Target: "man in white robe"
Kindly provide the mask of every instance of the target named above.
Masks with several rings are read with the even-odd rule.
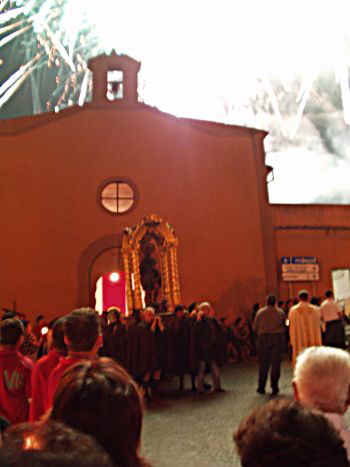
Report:
[[[308,347],[322,345],[320,313],[319,308],[309,303],[308,302],[309,295],[307,290],[301,290],[299,293],[299,303],[291,308],[289,314],[289,324],[290,342],[293,350],[292,359],[293,367],[295,366],[296,358],[299,353],[304,349]]]

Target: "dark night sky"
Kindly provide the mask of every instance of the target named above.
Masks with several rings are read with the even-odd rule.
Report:
[[[11,98],[0,109],[0,118],[3,119],[29,115],[33,114],[32,89],[31,77],[29,76]],[[4,83],[21,65],[27,62],[25,55],[24,48],[17,40],[3,47],[0,49],[0,59],[4,60],[0,68],[0,84]],[[40,73],[40,89],[41,95],[42,111],[46,112],[46,101],[52,94],[56,86],[55,82],[56,74],[55,68],[50,69],[44,65],[44,73]],[[34,73],[33,77],[36,79],[39,74]]]

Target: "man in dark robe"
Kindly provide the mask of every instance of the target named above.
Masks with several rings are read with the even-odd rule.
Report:
[[[220,368],[227,362],[228,354],[228,334],[226,329],[222,322],[217,319],[215,315],[215,311],[212,307],[209,315],[213,326],[215,335],[214,342],[214,358],[217,363]]]
[[[154,310],[152,314],[149,308],[144,311],[143,319],[139,319],[139,312],[137,313],[135,322],[128,328],[127,337],[127,356],[126,361],[128,370],[134,378],[144,389],[146,398],[150,398],[150,385],[153,377],[158,368],[158,364],[155,333],[151,328],[154,317]]]
[[[182,305],[177,305],[174,312],[175,316],[170,326],[169,337],[171,341],[172,366],[172,370],[175,375],[179,377],[179,389],[181,392],[184,388],[184,375],[189,372],[190,336],[190,323],[185,314],[185,307]]]
[[[127,330],[126,345],[126,368],[131,375],[137,380],[139,373],[139,366],[138,362],[139,358],[139,335],[142,331],[140,324],[142,319],[140,310],[134,309],[131,317],[130,317],[128,326]]]
[[[126,352],[127,354],[126,345],[126,329],[125,325],[121,322],[121,314],[120,310],[116,307],[110,307],[108,310],[108,323],[104,331],[104,355],[108,356],[118,362],[121,366],[126,367]]]
[[[194,348],[198,365],[197,388],[199,393],[203,393],[205,390],[204,381],[205,371],[208,366],[212,376],[214,387],[214,391],[219,392],[223,391],[220,380],[220,371],[218,365],[216,347],[218,338],[214,324],[210,315],[212,307],[208,302],[204,302],[199,306],[198,319],[193,328],[194,340]]]

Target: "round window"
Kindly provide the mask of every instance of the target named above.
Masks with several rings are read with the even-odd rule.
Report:
[[[134,190],[128,182],[121,180],[113,180],[115,181],[110,181],[103,185],[100,194],[100,201],[102,205],[105,209],[111,213],[116,214],[122,214],[127,212],[133,207],[135,200],[135,194]]]

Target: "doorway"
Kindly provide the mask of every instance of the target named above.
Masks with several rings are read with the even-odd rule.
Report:
[[[113,271],[99,277],[96,282],[95,301],[95,309],[101,314],[109,308],[113,306],[119,308],[123,314],[127,315],[128,310],[126,308],[126,286],[125,275],[123,271]]]

